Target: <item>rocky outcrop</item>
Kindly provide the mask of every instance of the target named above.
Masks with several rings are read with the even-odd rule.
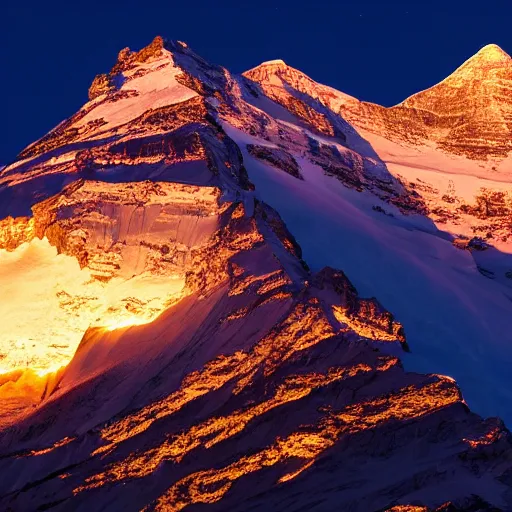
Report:
[[[453,245],[458,248],[465,250],[474,251],[484,251],[489,249],[490,245],[483,240],[477,237],[471,239],[463,238],[458,238],[453,241]]]
[[[88,96],[91,101],[100,96],[114,92],[119,88],[118,84],[122,81],[122,73],[134,68],[137,64],[144,63],[153,58],[161,57],[165,44],[163,37],[157,36],[149,45],[137,52],[132,52],[129,48],[125,48],[119,52],[118,59],[111,71],[107,74],[98,74],[94,79],[89,89]]]
[[[34,223],[34,219],[27,217],[16,217],[18,218],[8,217],[0,221],[0,249],[13,250],[20,245],[24,243],[32,240],[35,234]]]
[[[500,512],[500,510],[484,500],[477,496],[473,496],[473,497],[455,502],[447,502],[436,508],[435,509],[421,506],[409,505],[397,505],[385,511],[386,512]]]
[[[294,177],[303,180],[303,178],[299,167],[295,159],[290,154],[285,151],[280,149],[251,144],[246,147],[249,153],[256,158],[268,162],[273,166],[284,171]]]
[[[347,323],[355,332],[369,339],[387,341],[396,341],[402,344],[405,349],[407,348],[404,330],[402,325],[394,319],[393,315],[382,307],[375,298],[369,299],[360,299],[356,290],[342,271],[337,270],[327,267],[313,277],[313,285],[321,290],[331,290],[336,293],[337,297],[332,306],[335,318],[343,323]]]
[[[88,91],[88,96],[89,100],[93,100],[98,97],[102,95],[107,94],[116,90],[115,85],[112,80],[108,75],[104,74],[99,74],[94,78],[92,83]]]

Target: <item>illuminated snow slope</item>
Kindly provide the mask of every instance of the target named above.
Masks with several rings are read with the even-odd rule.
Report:
[[[185,281],[179,278],[159,278],[144,273],[129,280],[114,279],[106,283],[93,279],[90,269],[80,269],[76,258],[62,254],[57,255],[57,250],[45,240],[36,239],[22,245],[12,252],[0,250],[0,287],[5,298],[0,303],[0,316],[2,320],[2,337],[0,341],[1,367],[2,373],[19,368],[30,368],[42,374],[54,371],[68,363],[89,326],[99,326],[110,329],[125,325],[139,324],[151,321],[175,296],[179,296]],[[126,308],[134,296],[146,306],[140,313]]]
[[[245,153],[244,157],[251,180],[255,183],[257,195],[278,210],[303,249],[305,259],[314,271],[327,265],[344,269],[363,296],[374,296],[403,322],[412,353],[401,356],[407,368],[414,371],[439,373],[451,376],[459,383],[470,406],[484,416],[499,415],[511,423],[512,377],[509,371],[512,357],[512,288],[505,277],[500,284],[481,275],[471,254],[453,247],[446,234],[420,217],[400,217],[398,213],[371,196],[348,190],[332,178],[325,176],[320,168],[305,161],[299,161],[305,180],[301,181],[260,162]],[[228,133],[243,146],[256,140],[228,129]],[[381,204],[398,216],[393,219],[371,209],[376,204]]]

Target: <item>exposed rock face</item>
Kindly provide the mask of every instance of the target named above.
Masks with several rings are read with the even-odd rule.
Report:
[[[90,101],[102,95],[113,91],[116,89],[109,76],[105,74],[98,74],[94,79],[90,87],[88,93],[88,97]]]
[[[447,502],[440,506],[434,509],[430,509],[426,507],[410,505],[397,505],[387,510],[386,512],[497,512],[500,510],[478,497],[472,497],[472,498],[461,500],[457,502]]]
[[[295,159],[288,153],[282,150],[275,148],[269,148],[252,144],[247,146],[248,152],[254,157],[268,162],[275,167],[284,171],[285,172],[298,179],[303,179],[298,165]]]
[[[124,320],[118,324],[95,323],[84,334],[67,366],[50,383],[39,402],[22,397],[15,415],[2,414],[0,506],[1,510],[193,510],[315,510],[393,511],[439,509],[485,503],[505,510],[511,508],[512,447],[510,434],[499,419],[484,420],[470,412],[453,378],[405,372],[398,357],[407,346],[404,326],[374,298],[362,299],[343,271],[329,267],[312,272],[304,260],[300,246],[275,209],[261,200],[244,167],[253,159],[274,177],[303,187],[319,182],[339,191],[346,207],[355,210],[346,197],[368,205],[369,216],[376,201],[386,201],[405,226],[411,214],[426,213],[421,195],[393,176],[334,107],[340,98],[280,62],[269,63],[241,78],[206,62],[183,44],[158,39],[137,54],[125,48],[110,74],[96,80],[92,100],[79,113],[23,152],[23,158],[0,172],[1,248],[16,253],[43,238],[87,272],[87,285],[111,293],[112,283],[121,288],[148,278],[103,314]],[[74,295],[58,290],[60,305],[77,318],[91,300],[90,294]],[[166,292],[155,298],[142,296],[151,285]],[[178,280],[178,292],[168,295],[172,280]],[[0,398],[9,383],[0,380]]]
[[[14,320],[7,322],[0,351],[0,359],[5,372],[26,364],[40,372],[54,370],[69,361],[89,324],[111,328],[124,324],[147,323],[185,294],[185,281],[194,264],[195,253],[209,243],[210,237],[219,229],[223,208],[219,204],[220,190],[214,187],[201,187],[164,182],[148,182],[115,184],[80,180],[65,188],[62,192],[34,206],[32,218],[6,219],[2,222],[5,248],[15,253],[11,256],[2,256],[3,263],[23,275],[25,266],[41,265],[52,271],[44,261],[44,246],[37,239],[46,240],[57,249],[57,253],[75,258],[79,265],[68,279],[60,275],[56,264],[55,281],[47,291],[46,304],[38,313],[38,301],[46,286],[47,276],[33,273],[25,293],[36,302],[29,315],[21,315],[22,326]],[[23,300],[23,291],[15,288],[14,301]],[[37,325],[51,325],[51,335],[44,329],[38,329]],[[5,277],[11,282],[17,282],[17,275]]]
[[[16,217],[18,218],[8,217],[0,221],[0,249],[13,250],[20,245],[31,240],[34,236],[34,219],[27,217]]]
[[[93,269],[95,278],[108,279],[116,276],[129,277],[149,270],[153,275],[166,274],[185,275],[190,264],[191,250],[204,244],[217,229],[220,212],[218,201],[221,192],[215,188],[153,182],[142,182],[135,184],[107,184],[99,182],[79,181],[65,189],[62,193],[34,206],[35,235],[41,238],[46,237],[59,251],[76,257],[81,265]]]
[[[376,299],[359,299],[357,291],[344,274],[340,271],[327,267],[314,276],[314,285],[322,290],[333,291],[342,299],[340,304],[333,307],[334,316],[341,322],[346,322],[359,334],[372,340],[398,341],[405,344],[405,335],[402,326],[394,320],[394,316],[383,308]]]
[[[100,74],[95,77],[89,89],[89,101],[101,96],[116,91],[123,80],[121,73],[125,72],[137,66],[137,64],[143,63],[162,56],[162,52],[164,48],[164,40],[159,36],[154,39],[152,43],[138,52],[132,52],[129,48],[125,48],[119,52],[118,60],[109,74]]]

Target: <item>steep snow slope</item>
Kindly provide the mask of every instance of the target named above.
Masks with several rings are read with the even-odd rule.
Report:
[[[433,371],[451,376],[459,382],[469,405],[484,416],[499,415],[511,423],[512,377],[508,369],[512,361],[512,294],[510,287],[490,280],[481,275],[471,254],[455,248],[448,237],[422,218],[401,218],[398,213],[385,205],[396,217],[392,218],[372,210],[377,200],[345,188],[333,178],[324,175],[322,169],[304,160],[298,160],[305,181],[300,181],[256,160],[247,151],[243,156],[251,179],[256,185],[256,195],[278,210],[303,249],[304,257],[314,271],[327,265],[344,269],[364,296],[375,296],[403,322],[411,350],[403,359],[408,369],[424,372]],[[260,141],[226,128],[229,135],[241,145]]]
[[[507,510],[511,508],[512,438],[499,419],[483,419],[470,412],[454,379],[442,375],[406,373],[397,356],[430,372],[452,373],[456,348],[463,379],[476,368],[471,357],[477,357],[483,374],[495,363],[494,374],[473,379],[487,393],[509,377],[499,375],[510,352],[487,334],[485,322],[497,322],[507,330],[509,307],[502,300],[507,281],[487,281],[476,269],[472,253],[451,246],[451,235],[437,229],[431,207],[437,193],[392,174],[376,149],[323,99],[326,89],[303,77],[293,85],[276,79],[270,87],[208,63],[183,44],[158,39],[137,53],[122,49],[111,73],[97,76],[90,89],[90,103],[32,146],[0,174],[0,245],[10,262],[32,248],[44,252],[48,269],[57,268],[72,283],[85,272],[93,289],[129,289],[130,294],[105,312],[120,324],[99,322],[86,331],[70,362],[60,372],[35,379],[32,369],[0,376],[0,508],[7,510],[260,510],[351,510],[357,512],[392,510]],[[483,226],[482,207],[488,215],[506,208],[493,196],[449,214],[465,229]],[[363,293],[395,306],[411,334],[375,299],[362,299],[343,271],[322,265],[342,262]],[[158,287],[158,305],[144,297],[153,288],[129,286],[148,277]],[[482,407],[479,394],[465,381],[471,401]],[[43,347],[53,334],[42,325],[39,332]],[[511,403],[506,388],[500,390],[503,403]],[[304,246],[304,254],[281,215]],[[283,61],[267,63],[283,71]],[[490,400],[490,409],[496,413],[498,400]],[[332,101],[344,96],[330,89]],[[285,69],[284,75],[296,77],[296,70]],[[494,235],[505,229],[495,222]]]

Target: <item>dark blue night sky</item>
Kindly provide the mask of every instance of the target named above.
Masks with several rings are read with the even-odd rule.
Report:
[[[118,51],[125,46],[137,49],[149,43],[155,35],[186,41],[198,54],[235,72],[241,72],[266,60],[281,58],[317,80],[362,99],[386,105],[395,104],[409,95],[437,82],[486,44],[493,42],[512,53],[512,2],[508,0],[441,0],[418,1],[398,0],[382,1],[372,0],[308,1],[206,0],[100,2],[92,0],[86,2],[9,0],[8,6],[2,8],[0,35],[2,58],[0,87],[3,104],[0,144],[0,163],[9,163],[21,149],[77,110],[87,99],[87,89],[95,74],[108,71],[115,61]]]

